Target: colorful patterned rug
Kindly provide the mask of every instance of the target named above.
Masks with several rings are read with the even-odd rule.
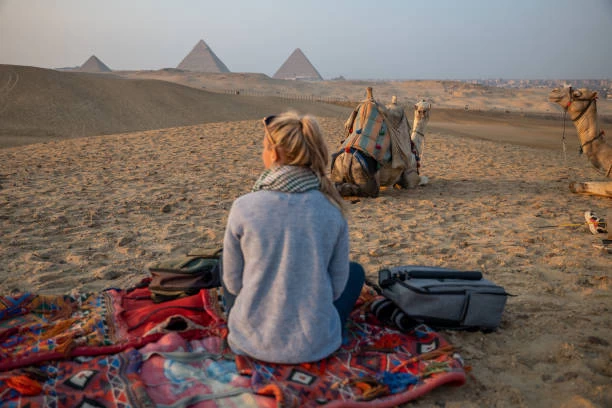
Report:
[[[36,295],[27,293],[11,297],[0,297],[0,372],[41,362],[78,356],[94,356],[119,352],[130,347],[137,348],[156,340],[168,332],[180,332],[186,338],[202,337],[218,330],[224,321],[218,308],[217,290],[203,291],[196,295],[158,304],[152,302],[148,284],[149,280],[144,280],[138,287],[128,290],[109,289],[100,293],[57,296]]]
[[[271,364],[232,354],[225,340],[227,332],[217,290],[203,290],[197,295],[159,304],[152,303],[145,281],[140,287],[127,291],[113,289],[97,294],[65,296],[38,296],[30,294],[0,298],[0,406],[15,407],[31,406],[146,407],[319,407],[391,407],[414,399],[444,384],[462,385],[465,381],[465,369],[460,357],[449,342],[423,324],[404,334],[382,323],[369,311],[368,304],[378,296],[368,288],[364,289],[348,324],[342,347],[329,357],[316,363],[291,365]]]

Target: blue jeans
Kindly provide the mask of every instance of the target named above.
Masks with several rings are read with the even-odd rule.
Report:
[[[365,279],[365,272],[362,266],[358,263],[354,262],[350,262],[349,267],[349,277],[346,285],[342,293],[338,299],[334,301],[334,305],[336,308],[340,317],[342,328],[344,326],[349,316],[353,309],[362,289]],[[226,288],[221,277],[226,315],[228,315],[236,299],[236,295],[231,294]]]

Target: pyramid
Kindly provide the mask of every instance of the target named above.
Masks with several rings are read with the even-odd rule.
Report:
[[[294,51],[274,75],[273,78],[278,79],[289,79],[294,80],[298,79],[307,80],[321,80],[323,79],[319,73],[299,48],[294,50]]]
[[[111,72],[111,69],[100,60],[93,54],[84,64],[80,66],[79,71],[96,73],[103,72]]]
[[[217,73],[226,72],[230,72],[226,65],[221,61],[204,41],[200,40],[191,51],[176,68],[188,71]]]

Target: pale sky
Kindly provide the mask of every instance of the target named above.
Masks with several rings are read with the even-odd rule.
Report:
[[[28,65],[49,68],[79,66],[94,54],[113,70],[159,69],[177,66],[199,40],[203,39],[232,72],[257,72],[272,76],[296,47],[301,49],[326,80],[341,75],[348,79],[612,79],[612,0],[289,0],[0,0],[0,64]]]

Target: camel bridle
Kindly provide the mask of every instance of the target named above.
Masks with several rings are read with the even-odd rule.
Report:
[[[571,105],[574,101],[588,101],[588,103],[586,107],[579,113],[577,117],[571,119],[574,123],[575,122],[581,118],[588,110],[591,106],[592,104],[596,102],[597,96],[595,96],[588,98],[577,98],[573,96],[573,91],[572,87],[569,87],[569,101],[565,107],[565,112],[568,112],[568,110]]]

